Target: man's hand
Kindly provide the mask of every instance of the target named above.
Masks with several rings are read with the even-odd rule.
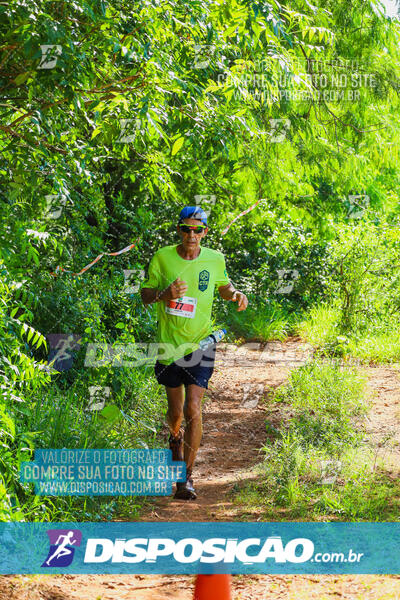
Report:
[[[186,282],[182,280],[178,277],[167,289],[167,293],[163,299],[170,300],[176,299],[184,296],[188,288],[188,286]]]
[[[232,301],[234,302],[238,301],[238,306],[237,310],[240,311],[244,310],[247,308],[248,302],[246,295],[238,291],[235,291],[232,297]]]
[[[167,302],[171,300],[179,298],[183,296],[187,290],[188,286],[186,282],[179,279],[179,277],[167,287],[163,290],[159,290],[151,288],[141,288],[141,296],[142,300],[145,305],[160,301]]]
[[[231,300],[234,302],[238,301],[238,311],[244,310],[247,308],[248,302],[246,295],[236,290],[231,282],[224,286],[219,287],[218,290],[221,297],[225,300]]]

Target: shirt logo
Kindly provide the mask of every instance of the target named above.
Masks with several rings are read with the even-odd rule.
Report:
[[[208,288],[210,274],[207,270],[202,270],[199,274],[199,281],[198,288],[200,291],[204,291]]]

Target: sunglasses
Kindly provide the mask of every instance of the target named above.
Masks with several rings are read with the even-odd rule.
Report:
[[[190,233],[188,232],[192,231],[196,234],[199,234],[206,229],[206,227],[201,225],[197,226],[193,226],[182,224],[184,225],[179,225],[181,231],[185,233]]]

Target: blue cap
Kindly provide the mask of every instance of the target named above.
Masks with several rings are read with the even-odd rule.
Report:
[[[199,206],[186,206],[181,210],[178,223],[181,223],[184,219],[189,218],[197,219],[202,221],[207,226],[207,216],[204,210]]]

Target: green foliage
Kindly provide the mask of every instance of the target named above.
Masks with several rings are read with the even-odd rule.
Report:
[[[237,305],[233,302],[227,309],[227,313],[225,318],[229,331],[229,336],[235,338],[242,338],[249,341],[255,341],[284,340],[292,330],[292,324],[294,320],[294,316],[284,307],[273,301],[269,304],[259,300],[251,294],[248,296],[250,304],[246,312],[237,311]]]
[[[20,301],[16,304],[12,300],[14,292],[17,297],[21,284],[13,281],[5,265],[1,261],[0,296],[0,379],[1,389],[0,412],[0,517],[11,515],[13,505],[18,507],[20,497],[23,492],[19,479],[19,462],[27,459],[31,454],[36,436],[36,431],[27,427],[19,428],[19,424],[23,422],[30,413],[32,401],[50,381],[43,361],[36,361],[30,354],[28,343],[37,348],[47,343],[42,335],[28,323],[32,320],[32,311]]]
[[[264,447],[265,461],[257,467],[258,482],[244,487],[235,494],[235,502],[245,504],[250,512],[253,506],[267,520],[276,518],[277,512],[282,520],[318,520],[382,520],[397,520],[399,487],[388,478],[382,467],[382,462],[364,443],[362,416],[366,413],[369,404],[366,398],[366,380],[351,368],[341,368],[338,362],[326,363],[311,362],[291,372],[288,383],[277,390],[273,400],[290,411],[290,418],[284,420],[283,426],[278,435],[271,436],[267,423],[268,441]]]
[[[152,0],[59,2],[32,0],[13,0],[0,4],[0,30],[2,34],[0,140],[0,218],[4,226],[0,239],[0,360],[2,395],[0,406],[0,503],[6,519],[43,518],[69,514],[101,518],[117,504],[75,503],[60,499],[43,501],[18,482],[18,463],[42,445],[136,444],[152,442],[163,410],[158,386],[146,383],[148,371],[84,367],[84,358],[88,343],[117,345],[153,341],[156,326],[154,307],[145,311],[137,292],[126,292],[124,271],[134,271],[137,284],[157,248],[176,242],[175,223],[181,206],[195,204],[195,196],[215,197],[206,244],[224,253],[230,278],[238,289],[248,294],[251,303],[246,314],[218,300],[212,313],[215,325],[228,324],[231,336],[259,340],[282,339],[294,330],[296,320],[306,320],[303,330],[329,352],[369,354],[381,360],[398,356],[394,338],[399,313],[397,272],[398,252],[399,181],[399,26],[380,14],[377,1],[265,2],[195,0],[177,3]],[[71,370],[55,373],[47,369],[48,347],[45,338],[52,333],[76,334],[82,340]],[[90,385],[110,386],[112,399],[102,415],[87,415],[84,402]],[[317,72],[329,65],[335,77],[348,74],[338,96],[330,99]],[[351,213],[348,196],[365,193],[371,201],[359,223]],[[137,247],[123,255],[102,257],[87,273],[74,275],[100,254],[114,252],[134,242]],[[280,293],[280,271],[298,273],[291,291]],[[318,321],[321,302],[332,308],[326,329]],[[223,237],[221,232],[240,213],[260,199],[256,209],[237,220]],[[300,94],[318,91],[319,97],[305,98]],[[316,432],[321,423],[302,426]]]
[[[377,224],[364,222],[352,227],[342,227],[336,240],[330,244],[328,254],[331,276],[326,286],[326,303],[312,306],[307,312],[306,317],[298,326],[298,332],[326,354],[352,356],[379,361],[399,360],[398,332],[400,324],[400,307],[398,299],[400,292],[400,280],[397,267],[400,259],[399,230],[395,223]]]
[[[342,367],[338,361],[323,363],[314,361],[290,372],[288,383],[283,388],[279,388],[276,394],[276,402],[289,402],[295,411],[291,421],[291,426],[296,433],[296,438],[303,440],[305,447],[312,446],[316,448],[322,448],[332,454],[340,453],[343,448],[350,444],[355,444],[359,438],[358,430],[354,425],[354,420],[365,412],[367,408],[364,398],[366,382],[365,378],[357,372],[356,368]]]
[[[386,475],[380,463],[376,464],[376,458],[366,451],[350,449],[340,456],[340,462],[332,461],[330,455],[312,448],[304,450],[293,437],[285,437],[283,444],[268,449],[268,460],[255,469],[259,482],[249,484],[236,491],[234,497],[235,503],[243,506],[250,518],[255,514],[265,520],[303,521],[397,521],[399,502],[399,484]],[[328,484],[325,479],[326,465],[331,465],[329,474],[333,477]]]
[[[298,322],[297,329],[299,335],[310,343],[315,347],[320,348],[337,342],[338,328],[338,324],[340,316],[340,311],[325,304],[319,304],[311,307],[307,314],[307,318],[299,323]]]
[[[367,223],[363,223],[354,228],[343,228],[337,240],[333,243],[330,255],[332,263],[332,282],[329,290],[332,296],[340,298],[341,304],[340,327],[342,332],[351,332],[355,330],[365,330],[369,325],[377,320],[384,320],[394,314],[398,315],[400,306],[397,300],[400,290],[400,279],[398,271],[394,266],[399,264],[400,256],[399,244],[400,240],[400,232],[396,227],[382,226]]]

